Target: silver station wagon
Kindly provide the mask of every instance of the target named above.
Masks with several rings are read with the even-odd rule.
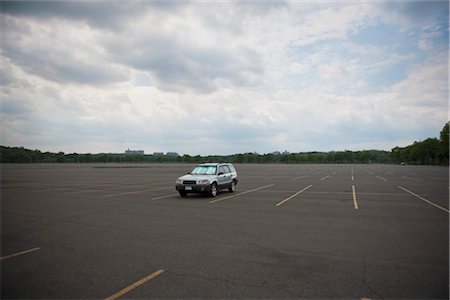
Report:
[[[203,163],[198,165],[189,173],[176,179],[176,189],[182,197],[186,197],[188,193],[208,193],[212,198],[216,196],[219,190],[224,189],[228,189],[230,193],[235,191],[238,182],[236,168],[230,163]]]

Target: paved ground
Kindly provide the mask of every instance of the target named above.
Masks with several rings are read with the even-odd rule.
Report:
[[[444,298],[449,298],[449,182],[448,167],[380,165],[236,165],[241,179],[234,194],[222,191],[215,199],[201,196],[179,197],[174,188],[175,178],[190,170],[192,165],[159,164],[149,165],[1,165],[1,298],[110,298],[255,298]]]

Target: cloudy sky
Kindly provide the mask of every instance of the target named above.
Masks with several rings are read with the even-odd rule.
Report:
[[[183,154],[228,154],[248,152],[268,153],[277,150],[294,152],[311,151],[378,149],[388,150],[430,137],[437,137],[448,118],[448,92],[449,24],[448,1],[426,2],[413,1],[323,2],[185,2],[109,2],[1,2],[0,144],[41,150],[85,153],[122,152],[126,149],[143,149],[146,153],[174,151]]]

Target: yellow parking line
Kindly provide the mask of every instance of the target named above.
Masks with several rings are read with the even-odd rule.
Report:
[[[2,257],[0,257],[0,260],[2,260],[17,256],[25,254],[36,251],[41,249],[40,247],[37,247],[27,250],[16,253]]]
[[[305,191],[311,187],[313,186],[311,185],[308,186],[292,195],[289,197],[283,200],[276,204],[277,207],[281,205],[295,197],[301,193]]]
[[[164,269],[160,269],[139,280],[135,282],[127,287],[112,295],[104,299],[107,300],[113,300],[118,298],[122,296],[132,290],[140,286],[146,282],[156,277],[165,271]]]
[[[450,211],[445,208],[438,205],[424,198],[419,195],[418,195],[411,191],[407,190],[407,189],[400,186],[397,186],[401,189],[418,198],[425,202],[430,204],[431,205],[435,206],[435,207],[440,209],[444,211],[445,212],[450,213]]]
[[[231,198],[239,196],[245,194],[256,191],[270,187],[274,185],[275,184],[271,184],[267,185],[250,190],[239,193],[225,197],[210,201],[209,203],[214,203],[225,200]]]
[[[355,186],[353,184],[352,186],[352,191],[354,206],[355,209],[359,209],[359,206],[357,201],[356,196]]]

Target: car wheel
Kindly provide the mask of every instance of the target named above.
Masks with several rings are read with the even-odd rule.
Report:
[[[228,190],[229,190],[230,194],[231,193],[235,192],[236,188],[236,183],[234,179],[231,183],[231,184]]]
[[[179,191],[180,196],[182,197],[186,197],[187,196],[187,192],[183,191]]]
[[[217,194],[217,185],[214,181],[214,183],[212,183],[211,188],[209,195],[212,197],[215,197]]]

